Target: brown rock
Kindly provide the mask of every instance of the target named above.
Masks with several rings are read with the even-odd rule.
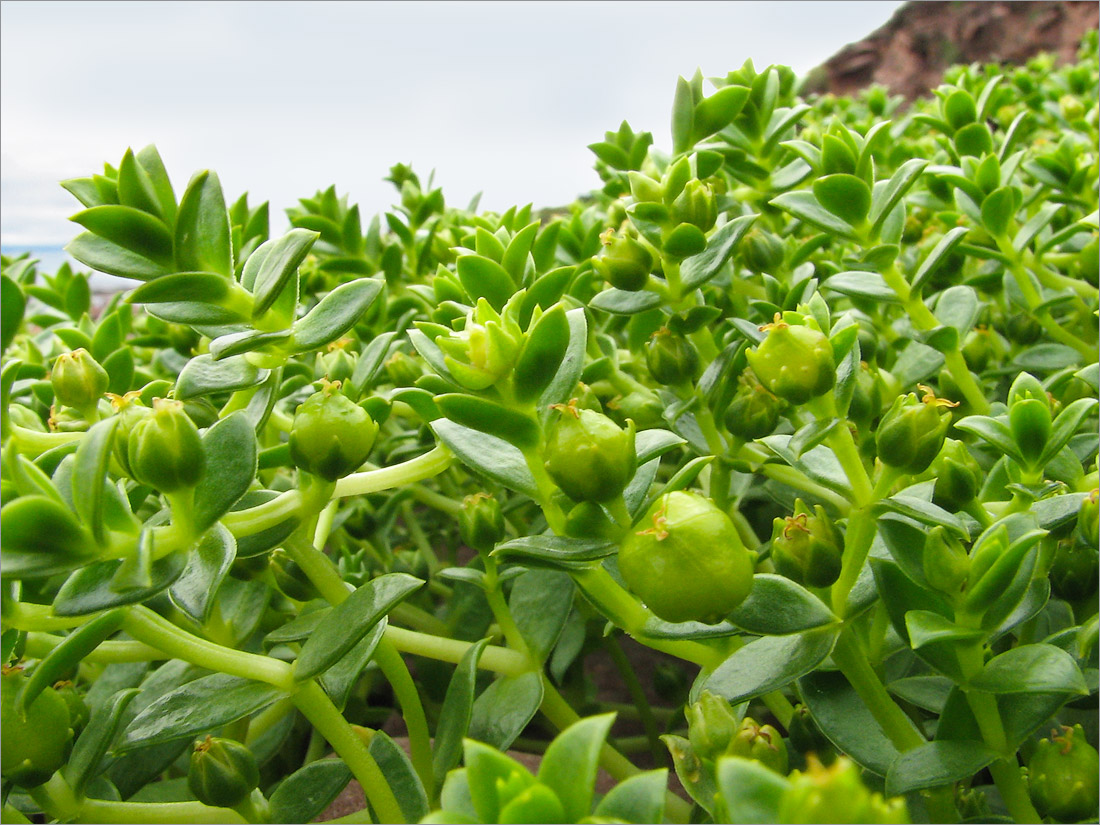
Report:
[[[808,75],[802,94],[830,92],[839,95],[850,95],[872,84],[881,84],[910,100],[925,95],[939,84],[945,69],[956,64],[996,62],[1018,64],[1041,52],[1055,52],[1060,62],[1073,62],[1082,37],[1091,29],[1100,27],[1100,5],[1086,0],[1053,0],[1006,2],[929,0],[903,4],[887,23],[859,42],[850,44]]]

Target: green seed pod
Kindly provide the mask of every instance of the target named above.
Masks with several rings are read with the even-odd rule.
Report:
[[[681,334],[674,332],[665,326],[652,334],[645,348],[646,364],[654,380],[663,385],[672,386],[694,381],[698,373],[699,361],[698,353],[693,344]]]
[[[738,388],[725,413],[724,420],[727,430],[733,435],[746,441],[764,437],[772,433],[777,425],[781,415],[787,405],[761,385],[751,368],[746,368],[739,378]]]
[[[465,497],[458,517],[461,535],[467,545],[481,553],[490,553],[497,542],[501,541],[504,535],[505,525],[499,501],[493,496],[483,491]]]
[[[632,421],[628,421],[626,430],[621,429],[608,417],[594,411],[578,408],[573,401],[566,405],[553,405],[544,451],[545,467],[551,478],[565,494],[576,501],[607,502],[619,497],[636,470],[635,429]]]
[[[948,534],[944,528],[937,526],[928,533],[925,539],[922,557],[923,572],[930,585],[937,590],[951,596],[958,596],[964,588],[969,574],[970,560],[964,547],[953,535]]]
[[[785,255],[784,245],[780,238],[764,229],[754,228],[745,237],[740,246],[741,253],[743,262],[750,271],[759,274],[771,274],[783,263]]]
[[[296,467],[330,482],[334,482],[358,468],[368,457],[375,441],[379,428],[366,411],[338,392],[339,384],[333,383],[311,396],[299,407],[295,415],[289,439],[290,456]]]
[[[729,517],[709,500],[695,493],[677,491],[660,496],[640,521],[651,526],[628,533],[621,543],[618,559],[620,571],[627,585],[657,616],[670,622],[701,621],[711,623],[719,621],[744,601],[753,585],[753,562]]]
[[[136,425],[141,421],[152,414],[152,410],[141,402],[140,392],[134,391],[121,396],[108,394],[111,404],[117,412],[119,421],[116,427],[113,443],[113,455],[127,473],[132,474],[132,470],[130,466],[128,448],[130,435]]]
[[[812,513],[800,499],[796,499],[794,516],[774,519],[771,546],[771,557],[778,573],[798,583],[820,588],[829,587],[840,575],[843,541],[839,533],[820,505],[815,505]]]
[[[423,370],[418,360],[398,349],[385,363],[386,374],[395,387],[412,387],[417,379],[423,375]]]
[[[898,397],[883,417],[876,431],[876,447],[880,460],[909,474],[917,474],[926,470],[941,450],[950,421],[950,414],[945,408],[958,406],[953,402],[937,398],[929,388],[921,386],[924,393],[923,399],[919,401],[914,393]]]
[[[1082,726],[1078,724],[1072,727],[1062,726],[1061,731],[1053,730],[1050,739],[1045,738],[1040,741],[1028,764],[1028,781],[1030,797],[1040,815],[1064,822],[1077,822],[1095,816],[1100,799],[1097,777],[1100,772],[1100,761],[1097,750],[1087,742]]]
[[[623,425],[632,420],[642,429],[664,426],[663,412],[664,408],[656,394],[648,390],[637,390],[626,395],[609,400],[605,406],[609,414]]]
[[[1026,469],[1033,469],[1049,439],[1053,429],[1051,405],[1048,395],[1037,379],[1027,373],[1022,373],[1014,382],[1009,392],[1009,425],[1014,441],[1024,460]]]
[[[197,427],[184,410],[182,402],[159,398],[154,400],[153,411],[133,425],[127,440],[127,456],[130,469],[135,479],[164,493],[170,493],[183,488],[194,487],[200,480],[205,469],[205,456]]]
[[[688,181],[681,192],[676,197],[669,208],[672,225],[687,223],[705,232],[714,227],[717,217],[717,201],[711,186],[701,181],[694,179]]]
[[[728,701],[704,689],[697,702],[687,706],[684,711],[689,727],[689,740],[696,755],[701,758],[713,760],[726,753],[739,729],[739,723]]]
[[[757,347],[748,351],[747,356],[750,365],[763,385],[776,396],[794,405],[802,404],[829,391],[835,383],[836,368],[831,345],[824,334],[810,326],[789,324],[777,313],[774,322],[763,326],[769,332],[764,341]]]
[[[1042,328],[1038,321],[1029,314],[1017,312],[1005,317],[1004,333],[1009,340],[1022,346],[1027,346],[1036,342],[1042,334]]]
[[[60,404],[74,408],[86,417],[94,410],[98,401],[106,392],[109,382],[109,376],[103,367],[82,347],[69,353],[63,353],[55,362],[50,378],[55,397]]]
[[[346,382],[352,377],[356,364],[355,356],[350,354],[341,347],[335,347],[329,352],[317,355],[314,371],[315,380],[323,379],[332,382]]]
[[[880,794],[869,791],[861,780],[859,768],[846,757],[839,757],[830,768],[826,768],[810,756],[806,772],[794,771],[790,776],[790,786],[780,801],[778,823],[909,823],[908,812],[903,798],[884,800]]]
[[[191,757],[187,780],[188,787],[198,800],[204,804],[216,807],[233,808],[244,802],[259,784],[260,778],[256,759],[248,748],[233,740],[207,736],[205,741],[197,742]]]
[[[276,585],[283,594],[292,599],[303,602],[318,598],[320,594],[312,582],[299,565],[284,552],[279,549],[270,554],[269,568]]]
[[[960,510],[972,501],[980,491],[984,475],[980,466],[963,443],[953,439],[945,439],[942,449],[930,466],[929,471],[935,480],[932,502],[952,512]]]
[[[612,286],[625,291],[638,291],[645,287],[653,266],[653,255],[637,239],[628,235],[621,237],[613,237],[613,230],[609,229],[600,237],[606,249],[601,257],[592,261],[596,271]]]
[[[22,667],[9,668],[5,666],[0,675],[0,725],[3,734],[0,738],[0,773],[4,780],[25,788],[33,788],[46,782],[66,762],[71,748],[74,732],[71,726],[68,706],[64,699],[53,688],[47,688],[33,701],[22,716],[14,706],[26,679]]]
[[[978,326],[968,332],[964,340],[961,350],[969,369],[976,373],[982,373],[991,362],[1000,358],[1003,354],[1003,348],[1000,340],[996,333],[984,326]]]
[[[795,708],[788,729],[788,736],[791,747],[800,754],[807,755],[814,755],[816,759],[827,766],[832,764],[836,757],[836,752],[831,743],[823,734],[813,718],[809,708],[802,704],[797,704]]]
[[[1100,571],[1100,560],[1096,544],[1083,543],[1076,535],[1057,542],[1048,573],[1053,594],[1059,598],[1074,602],[1090,598],[1097,592],[1097,576]]]
[[[760,725],[747,716],[742,722],[739,730],[730,743],[726,751],[729,755],[755,760],[781,775],[786,776],[788,769],[788,754],[786,745],[782,737],[772,725]]]

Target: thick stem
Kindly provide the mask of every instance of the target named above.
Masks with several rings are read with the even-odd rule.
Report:
[[[336,484],[334,497],[344,497],[368,494],[406,485],[432,477],[440,473],[451,465],[453,458],[449,450],[444,445],[438,445],[430,451],[414,459],[389,467],[353,474],[339,480]]]
[[[282,661],[221,646],[193,636],[144,606],[137,605],[127,609],[127,614],[122,627],[136,640],[157,648],[176,658],[210,669],[252,680],[265,682],[291,693],[295,688],[291,667]]]
[[[295,704],[311,723],[325,738],[347,765],[361,785],[368,799],[382,822],[405,823],[404,815],[384,775],[360,738],[351,728],[320,686],[314,680],[307,680],[293,698]]]

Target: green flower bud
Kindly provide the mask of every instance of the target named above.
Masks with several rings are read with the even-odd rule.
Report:
[[[423,370],[418,360],[398,349],[385,363],[385,369],[388,377],[395,387],[412,387],[417,379],[423,375]]]
[[[693,381],[697,375],[699,363],[699,356],[693,344],[684,336],[663,326],[652,334],[645,348],[645,354],[647,366],[654,380],[661,384],[672,386]]]
[[[619,497],[636,470],[635,429],[632,421],[628,421],[626,430],[621,429],[607,416],[590,410],[579,409],[572,400],[569,404],[553,405],[544,448],[545,467],[551,478],[565,494],[576,501],[606,502]]]
[[[1098,584],[1097,577],[1100,570],[1100,560],[1096,544],[1083,543],[1076,535],[1057,542],[1048,573],[1053,594],[1059,598],[1074,602],[1090,598],[1096,593]]]
[[[271,553],[269,561],[269,568],[276,585],[283,594],[292,599],[303,602],[318,598],[321,595],[301,567],[282,550],[277,550]]]
[[[1086,110],[1084,102],[1074,95],[1063,95],[1059,100],[1059,108],[1062,115],[1067,121],[1075,121],[1083,118]]]
[[[1009,425],[1014,441],[1024,460],[1026,469],[1033,469],[1049,439],[1053,428],[1051,407],[1048,395],[1037,379],[1026,373],[1022,373],[1014,382],[1009,392]]]
[[[698,701],[685,707],[685,714],[689,727],[689,740],[696,755],[701,758],[713,760],[726,753],[739,729],[740,725],[728,701],[704,689]]]
[[[691,224],[705,233],[715,226],[717,216],[717,201],[711,186],[694,178],[688,181],[681,192],[676,197],[670,207],[670,216],[673,226],[684,223]]]
[[[346,382],[352,377],[356,364],[355,356],[351,355],[341,346],[332,345],[331,351],[317,355],[314,371],[314,377],[317,381],[322,379],[332,382]]]
[[[611,399],[605,405],[608,412],[613,416],[615,420],[625,425],[627,421],[633,420],[639,428],[650,428],[664,426],[663,412],[664,408],[656,394],[648,390],[637,390],[626,395]]]
[[[0,676],[0,775],[4,780],[25,788],[33,788],[46,782],[67,761],[75,731],[71,728],[68,704],[53,688],[46,688],[26,709],[25,715],[19,713],[16,707],[16,700],[26,681],[22,667],[4,667]]]
[[[886,464],[910,474],[920,473],[926,470],[941,450],[950,421],[950,413],[944,408],[958,406],[953,402],[937,398],[930,389],[921,385],[924,395],[919,401],[914,393],[898,397],[879,423],[876,433],[876,446],[879,458]]]
[[[493,496],[483,491],[465,497],[458,517],[461,535],[466,545],[480,552],[487,553],[503,538],[505,529],[504,521],[499,501]]]
[[[119,418],[113,442],[113,453],[115,458],[128,474],[132,474],[129,462],[128,444],[130,435],[134,428],[139,422],[152,414],[152,410],[141,403],[141,392],[133,391],[121,396],[108,393],[108,397]]]
[[[197,743],[191,756],[187,780],[188,787],[198,800],[204,804],[216,807],[233,808],[244,802],[259,784],[260,778],[256,759],[248,748],[233,740],[207,736],[205,740]]]
[[[862,782],[858,767],[846,757],[838,758],[831,767],[827,768],[810,756],[806,772],[794,771],[790,776],[790,786],[780,801],[778,823],[909,823],[905,800],[900,797],[885,801],[880,794],[870,792]]]
[[[929,471],[935,480],[932,502],[952,512],[962,509],[976,497],[981,488],[984,475],[980,466],[963,443],[953,439],[945,439],[943,447],[930,466]]]
[[[959,541],[942,527],[937,526],[928,533],[925,539],[922,558],[923,572],[930,585],[937,590],[951,596],[957,596],[964,588],[969,574],[970,560],[966,550]]]
[[[475,308],[468,313],[464,328],[449,337],[440,336],[435,342],[444,353],[445,364],[458,383],[470,390],[484,390],[506,377],[513,369],[522,344],[523,332],[513,320],[501,317],[484,298],[479,298]]]
[[[764,229],[754,228],[745,237],[740,246],[741,253],[743,262],[749,270],[757,274],[772,273],[783,263],[785,255],[784,245],[780,238]]]
[[[1051,737],[1040,741],[1028,764],[1028,781],[1030,797],[1040,815],[1064,822],[1076,822],[1095,816],[1100,799],[1097,777],[1100,772],[1100,761],[1097,750],[1087,742],[1082,726],[1078,724],[1072,727],[1062,726],[1061,731],[1053,730]]]
[[[60,404],[77,410],[87,417],[94,411],[99,399],[106,393],[109,381],[109,376],[103,367],[82,347],[74,351],[60,355],[55,362],[50,378],[55,397]]]
[[[795,708],[788,729],[788,735],[791,746],[799,753],[806,755],[814,755],[822,764],[831,765],[837,756],[831,742],[823,734],[813,718],[809,708],[802,704],[797,704]]]
[[[631,171],[627,173],[630,185],[631,195],[637,203],[649,202],[661,202],[663,198],[663,190],[660,182],[641,172]]]
[[[653,265],[653,257],[646,247],[629,235],[614,238],[614,230],[609,229],[600,236],[605,249],[604,254],[592,262],[597,272],[614,287],[628,291],[638,291],[645,287]]]
[[[205,471],[205,456],[197,427],[184,411],[182,402],[157,398],[151,414],[144,416],[133,425],[127,440],[127,458],[131,473],[135,479],[164,493],[171,493],[182,488],[195,487]]]
[[[764,388],[751,368],[746,368],[739,377],[738,388],[725,413],[724,419],[727,430],[733,435],[745,441],[749,441],[772,434],[787,404]]]
[[[338,392],[339,382],[326,386],[306,400],[296,411],[289,439],[290,458],[300,470],[316,475],[328,482],[333,482],[355,470],[366,460],[374,444],[379,428],[366,411]]]
[[[753,719],[745,717],[738,732],[729,745],[726,754],[755,760],[785,777],[788,770],[788,753],[783,738],[772,725],[758,725]]]
[[[861,361],[855,382],[847,413],[848,419],[859,427],[866,427],[880,416],[884,403],[884,394],[883,383],[879,378],[876,371],[872,371],[867,361]]]
[[[837,530],[825,513],[821,505],[815,505],[812,513],[800,499],[796,499],[794,516],[774,519],[771,546],[771,558],[778,573],[798,583],[820,588],[829,587],[840,575],[843,541]]]
[[[1001,340],[997,334],[984,326],[977,326],[966,335],[961,350],[968,367],[975,373],[982,373],[991,362],[999,359],[1005,353]]]
[[[792,404],[798,405],[829,391],[835,383],[836,369],[831,344],[824,334],[810,326],[789,324],[777,313],[774,322],[760,327],[769,333],[761,345],[747,352],[748,361],[762,384],[775,395]]]
[[[621,543],[618,559],[620,571],[627,585],[657,616],[670,622],[701,621],[713,623],[722,619],[745,600],[753,584],[753,562],[729,517],[709,500],[695,493],[677,491],[658,497],[641,521],[652,526],[628,533]]]

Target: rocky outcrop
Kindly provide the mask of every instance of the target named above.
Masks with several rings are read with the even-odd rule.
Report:
[[[900,94],[911,100],[924,95],[939,84],[944,70],[953,64],[979,62],[1022,63],[1035,54],[1046,51],[1055,53],[1062,62],[1073,61],[1083,35],[1100,24],[1100,6],[1091,0],[1046,0],[1035,2],[929,0],[904,4],[887,23],[862,40],[847,46],[807,76],[802,94],[829,92],[846,96],[875,83],[887,86],[892,94]]]

